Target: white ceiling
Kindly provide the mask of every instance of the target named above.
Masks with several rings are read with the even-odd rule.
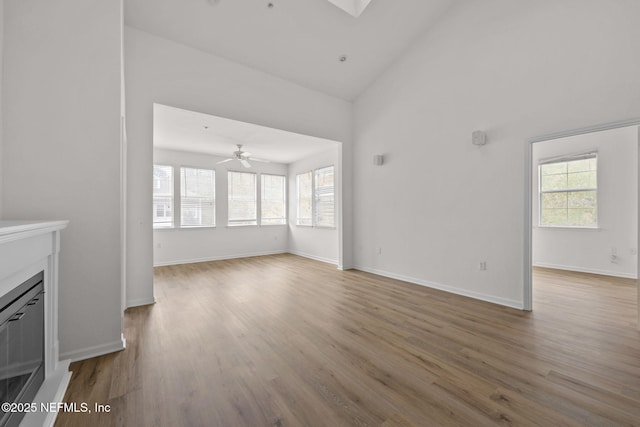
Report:
[[[125,22],[129,26],[206,51],[319,91],[351,101],[374,81],[409,45],[416,37],[428,30],[449,7],[459,0],[373,0],[359,17],[355,18],[326,0],[126,0],[124,4]],[[345,62],[338,61],[341,55],[348,55]]]
[[[217,155],[229,158],[236,149],[236,144],[243,144],[243,151],[250,152],[251,157],[269,160],[273,162],[287,164],[337,147],[337,142],[248,123],[158,104],[154,104],[153,115],[153,129],[154,147],[159,148]]]

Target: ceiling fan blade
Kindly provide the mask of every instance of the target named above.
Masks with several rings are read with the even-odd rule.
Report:
[[[268,163],[272,162],[270,160],[257,158],[252,157],[250,160],[258,162]]]
[[[220,164],[232,161],[233,160],[235,159],[228,158],[230,159],[226,159],[218,162],[215,164]]]
[[[241,159],[240,161],[245,168],[251,168],[251,164],[246,160],[245,159]]]

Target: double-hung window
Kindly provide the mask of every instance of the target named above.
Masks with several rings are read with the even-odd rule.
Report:
[[[211,227],[215,226],[215,170],[203,169],[187,167],[181,167],[181,221],[180,223],[182,227]]]
[[[257,185],[255,173],[228,171],[228,225],[232,226],[241,225],[257,225]]]
[[[296,224],[298,225],[313,226],[313,175],[312,170],[308,172],[296,175],[297,207],[297,211]]]
[[[314,225],[320,227],[335,227],[335,212],[334,181],[334,167],[330,166],[314,170]]]
[[[261,225],[279,225],[286,224],[286,190],[285,185],[286,181],[285,176],[277,175],[261,174],[261,191],[262,195],[261,200]]]
[[[334,166],[329,166],[296,175],[297,197],[297,211],[296,224],[299,225],[321,227],[335,227],[335,179]]]
[[[155,164],[153,168],[153,228],[169,228],[173,227],[173,213],[174,209],[173,194],[173,167],[166,165],[159,165]]]
[[[597,152],[591,152],[576,155],[539,161],[539,226],[554,227],[572,227],[593,228],[597,227]]]

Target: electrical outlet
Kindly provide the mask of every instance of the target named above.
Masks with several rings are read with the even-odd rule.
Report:
[[[487,269],[487,262],[485,261],[483,261],[479,263],[479,270],[482,271],[486,271]]]

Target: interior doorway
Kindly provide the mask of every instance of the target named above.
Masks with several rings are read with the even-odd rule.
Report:
[[[558,272],[577,272],[636,281],[638,276],[638,149],[640,120],[632,120],[536,137],[527,142],[526,215],[527,232],[525,238],[524,309],[533,310],[534,268],[543,268]],[[640,319],[640,304],[636,301],[636,312]]]
[[[291,253],[343,266],[342,235],[342,143],[334,141],[154,103],[153,110],[153,260],[154,266],[181,264],[284,253]],[[309,202],[312,207],[311,224],[300,224],[296,176],[304,173],[311,174],[314,194],[323,193]],[[324,214],[320,223],[320,207]]]

